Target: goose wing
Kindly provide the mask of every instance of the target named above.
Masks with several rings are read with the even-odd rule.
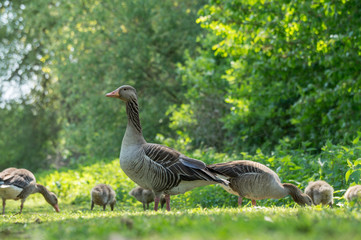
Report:
[[[211,171],[224,176],[229,177],[238,177],[245,174],[262,173],[267,173],[276,176],[278,180],[278,178],[277,174],[273,171],[264,165],[256,162],[245,160],[241,160],[237,161],[234,161],[223,163],[208,165],[208,167]]]
[[[162,145],[156,144],[152,144],[146,143],[143,147],[146,156],[156,163],[167,169],[180,176],[181,180],[189,181],[198,180],[214,181],[217,182],[227,184],[224,180],[220,179],[210,172],[207,167],[205,163],[199,160],[193,159],[186,156],[171,148]]]
[[[23,188],[27,187],[30,183],[36,182],[35,176],[29,171],[25,169],[17,169],[15,170],[4,174],[3,178],[4,184],[9,185],[13,185],[17,187]]]
[[[4,169],[1,173],[0,171],[0,182],[3,183],[4,183],[4,181],[11,177],[11,175],[15,170],[16,172],[17,168],[6,168],[8,169]]]

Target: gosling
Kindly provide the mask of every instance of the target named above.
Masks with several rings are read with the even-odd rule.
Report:
[[[94,204],[98,205],[103,206],[103,211],[105,211],[107,203],[108,204],[109,204],[112,212],[114,209],[114,205],[115,207],[116,200],[115,196],[116,196],[115,192],[109,185],[103,184],[97,184],[91,191],[91,210],[93,210],[94,206]]]
[[[333,194],[334,190],[333,187],[326,182],[322,180],[320,180],[313,182],[309,182],[309,183],[305,190],[305,193],[310,196],[312,200],[314,205],[318,205],[322,203],[322,205],[329,205],[332,209],[333,205]]]
[[[143,187],[135,187],[137,188],[133,188],[129,193],[129,195],[134,197],[140,202],[144,205],[143,206],[144,211],[147,209],[149,209],[149,203],[153,202],[155,197],[155,196],[152,190],[141,188]],[[165,203],[165,198],[163,197],[162,196],[160,201],[161,203],[161,207],[162,209]]]
[[[347,191],[346,191],[344,195],[345,199],[349,202],[353,202],[353,201],[359,204],[361,204],[361,185],[354,185],[356,186],[349,187]]]

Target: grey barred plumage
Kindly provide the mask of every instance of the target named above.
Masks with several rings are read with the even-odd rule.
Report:
[[[49,204],[53,206],[56,211],[59,212],[58,201],[56,195],[48,190],[47,188],[40,184],[36,183],[36,179],[34,175],[26,169],[8,168],[0,172],[0,197],[3,201],[3,215],[5,212],[6,200],[9,199],[17,200],[21,199],[20,212],[21,214],[23,207],[24,203],[27,198],[30,194],[37,193],[41,193]]]
[[[254,206],[257,200],[270,198],[277,199],[282,198],[289,194],[295,202],[301,205],[311,205],[312,203],[311,199],[293,184],[287,183],[282,184],[277,174],[265,165],[256,162],[245,160],[239,160],[237,161],[208,165],[208,168],[222,178],[226,179],[230,182],[229,187],[222,186],[225,190],[232,194],[239,196],[238,202],[241,206],[243,197],[251,199]]]
[[[140,186],[144,188],[154,191],[155,197],[155,205],[154,209],[157,210],[160,197],[164,192],[167,203],[167,210],[170,210],[169,199],[169,195],[181,194],[196,187],[201,186],[218,183],[228,185],[227,181],[220,179],[208,170],[206,164],[198,160],[189,158],[171,148],[157,144],[147,143],[142,134],[142,130],[139,118],[139,111],[136,92],[134,88],[128,85],[124,85],[105,96],[118,98],[125,102],[127,110],[128,122],[126,130],[123,138],[120,155],[120,165],[125,174]]]
[[[141,133],[142,131],[139,116],[140,115],[136,114],[139,110],[137,100],[135,99],[131,99],[127,102],[126,107],[126,111],[128,115],[130,120],[138,132]]]

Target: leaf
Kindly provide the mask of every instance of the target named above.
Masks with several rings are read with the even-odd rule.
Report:
[[[353,144],[357,144],[359,141],[359,137],[355,138],[352,142]]]
[[[351,169],[353,166],[352,162],[348,159],[347,160],[347,164]]]
[[[347,183],[348,181],[348,180],[353,171],[354,170],[350,169],[346,172],[345,179]]]
[[[358,158],[356,161],[355,159],[354,166],[361,165],[361,158]]]
[[[341,146],[347,153],[349,150],[350,149],[344,146]]]

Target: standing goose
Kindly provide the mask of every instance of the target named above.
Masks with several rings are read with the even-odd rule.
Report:
[[[118,98],[125,102],[128,119],[128,123],[126,129],[123,139],[120,154],[120,166],[127,176],[140,186],[153,191],[155,195],[155,199],[154,210],[157,211],[160,198],[164,192],[166,201],[166,209],[170,212],[170,195],[182,194],[196,187],[218,183],[229,184],[225,181],[218,178],[208,170],[206,164],[201,161],[194,159],[188,157],[171,148],[157,144],[147,143],[143,136],[139,116],[138,104],[136,90],[131,86],[125,85],[105,95],[108,97]]]
[[[312,205],[312,201],[309,196],[305,194],[293,184],[287,183],[281,183],[281,182],[277,174],[269,168],[262,164],[256,162],[245,160],[239,160],[237,161],[208,165],[208,168],[222,178],[226,179],[230,182],[228,186],[221,186],[229,193],[239,196],[238,201],[238,205],[241,206],[243,198],[244,197],[251,199],[254,207],[256,204],[256,200],[271,198],[276,199],[280,199],[290,194],[295,202],[303,206],[306,205]]]
[[[53,206],[56,211],[59,212],[58,201],[56,195],[48,190],[47,188],[42,185],[36,183],[36,179],[34,175],[29,171],[25,169],[8,168],[0,172],[0,196],[3,201],[3,209],[2,214],[6,213],[5,212],[6,200],[9,199],[17,200],[21,199],[20,212],[18,213],[22,213],[23,206],[26,199],[30,194],[37,193],[41,193],[49,204]]]
[[[322,205],[326,205],[328,204],[331,208],[333,205],[333,191],[334,191],[333,187],[326,182],[322,180],[320,180],[313,182],[309,182],[308,186],[305,189],[305,194],[306,194],[312,198],[313,204],[318,205],[322,203]]]

